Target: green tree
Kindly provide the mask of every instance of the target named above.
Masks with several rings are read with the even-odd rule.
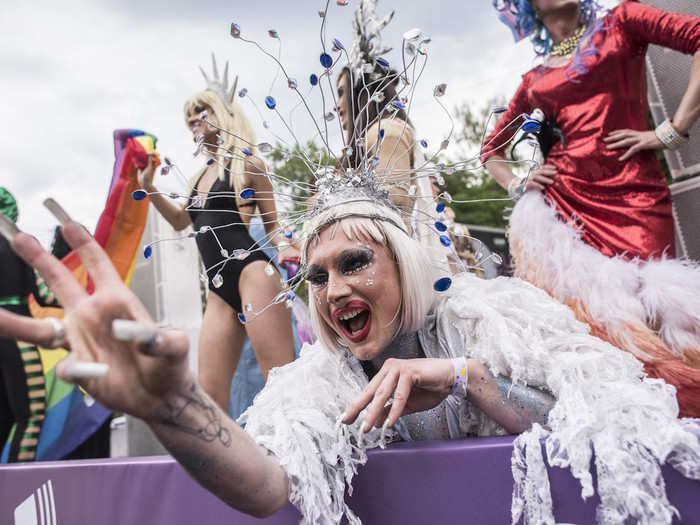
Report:
[[[506,224],[506,213],[511,204],[507,197],[507,193],[490,177],[484,168],[478,167],[480,163],[477,157],[485,132],[484,127],[487,123],[490,108],[496,105],[503,105],[503,100],[493,99],[484,107],[476,111],[465,102],[456,109],[457,131],[455,140],[459,147],[458,158],[450,159],[454,162],[474,158],[474,169],[458,171],[450,175],[444,175],[445,183],[443,187],[456,201],[473,201],[495,199],[486,202],[454,203],[451,206],[455,213],[457,222],[476,225],[504,228]],[[489,127],[496,123],[496,119],[492,117]]]

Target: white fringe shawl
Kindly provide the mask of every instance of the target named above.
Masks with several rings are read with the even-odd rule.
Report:
[[[360,436],[359,428],[362,416],[351,426],[340,424],[340,417],[350,403],[357,399],[368,382],[358,362],[350,354],[340,355],[326,350],[318,343],[303,346],[299,359],[285,366],[271,370],[265,387],[255,399],[253,404],[238,420],[255,441],[278,458],[289,478],[289,500],[302,512],[302,525],[336,525],[345,514],[350,525],[360,525],[360,521],[344,501],[346,487],[352,492],[351,482],[359,466],[367,462],[366,449],[384,445],[376,428]]]
[[[514,524],[522,515],[526,523],[555,523],[548,478],[542,455],[540,440],[544,440],[548,463],[553,466],[568,467],[582,485],[581,496],[586,498],[594,494],[590,463],[594,454],[599,498],[598,522],[616,524],[631,517],[642,523],[670,523],[677,510],[668,502],[660,466],[668,462],[687,477],[700,480],[700,439],[686,429],[690,422],[679,421],[675,389],[661,380],[645,378],[641,363],[632,356],[589,334],[587,325],[579,322],[569,308],[553,300],[547,293],[519,279],[482,280],[465,274],[455,281],[450,291],[450,298],[439,306],[438,320],[460,328],[468,356],[486,362],[494,373],[511,377],[514,381],[546,388],[558,399],[548,417],[549,431],[537,425],[516,439],[512,460],[514,483],[512,517]]]
[[[666,497],[660,465],[669,462],[685,476],[700,480],[700,442],[677,418],[678,409],[673,388],[660,380],[645,378],[641,363],[632,356],[588,334],[588,327],[575,319],[572,311],[535,287],[517,279],[482,280],[467,274],[455,279],[448,297],[435,308],[438,336],[449,343],[433,357],[450,357],[465,353],[486,363],[494,373],[511,377],[514,381],[547,388],[558,399],[549,416],[549,430],[537,425],[516,439],[512,461],[514,481],[512,516],[514,523],[523,516],[526,523],[554,523],[551,495],[540,440],[544,440],[548,464],[569,468],[581,484],[583,498],[594,493],[590,462],[595,453],[598,492],[601,499],[599,522],[620,523],[630,516],[642,523],[669,523],[676,511]],[[367,382],[357,361],[348,353],[338,356],[317,345],[303,347],[300,359],[271,373],[267,385],[239,420],[256,441],[279,459],[289,478],[290,500],[303,514],[302,524],[338,524],[345,514],[352,525],[361,523],[344,502],[345,487],[350,487],[358,466],[366,461],[365,449],[383,445],[377,429],[361,437],[357,423],[349,427],[337,423],[343,411],[361,392]],[[463,410],[472,410],[466,402]]]

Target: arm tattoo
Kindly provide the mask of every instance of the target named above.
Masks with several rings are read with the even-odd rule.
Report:
[[[212,442],[217,441],[225,447],[231,447],[231,431],[223,426],[220,412],[215,404],[200,392],[197,391],[196,385],[192,384],[186,392],[172,399],[167,400],[156,411],[156,419],[160,424],[171,427],[176,430],[193,436],[206,442]],[[196,419],[203,419],[202,424],[196,425],[191,422],[185,423],[182,419],[192,419],[182,417],[184,413],[189,407],[197,415]]]

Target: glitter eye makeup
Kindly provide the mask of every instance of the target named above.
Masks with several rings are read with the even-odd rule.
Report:
[[[314,287],[318,287],[325,286],[328,281],[328,274],[324,269],[319,266],[315,265],[311,265],[308,270],[306,276],[306,280],[310,285]]]
[[[368,248],[357,248],[359,249],[348,250],[344,251],[338,258],[338,270],[344,275],[350,275],[358,273],[365,269],[371,265],[374,257],[374,251]]]

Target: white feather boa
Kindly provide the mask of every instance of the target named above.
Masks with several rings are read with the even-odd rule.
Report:
[[[568,304],[580,303],[589,315],[617,340],[626,341],[625,329],[636,324],[656,328],[661,338],[675,354],[700,363],[700,268],[691,261],[665,258],[647,261],[636,260],[628,261],[621,257],[607,257],[582,241],[578,229],[559,219],[554,208],[546,204],[540,192],[528,192],[517,203],[510,218],[509,236],[515,258],[517,275],[546,290],[557,299]],[[634,341],[628,341],[625,348],[644,358],[644,352],[635,347]]]

